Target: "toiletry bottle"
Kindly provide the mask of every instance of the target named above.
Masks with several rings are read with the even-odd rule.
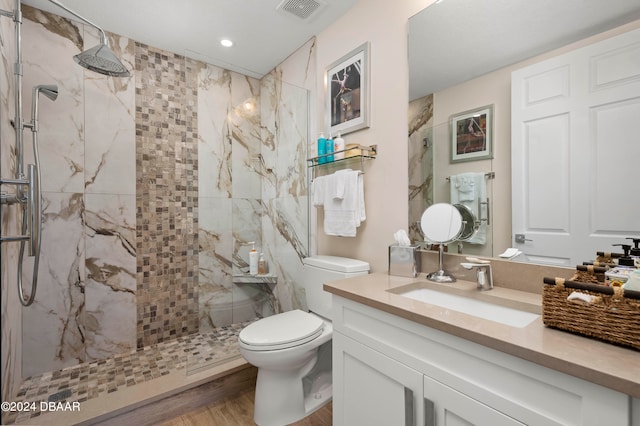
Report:
[[[317,146],[318,164],[323,164],[326,162],[326,158],[324,155],[326,154],[326,150],[327,140],[324,136],[325,135],[321,132],[317,142]]]
[[[618,259],[618,264],[619,266],[630,267],[635,267],[635,263],[633,258],[631,258],[630,254],[631,246],[626,244],[614,244],[611,246],[619,246],[623,247],[624,255]]]
[[[339,160],[344,158],[344,154],[345,144],[344,139],[342,138],[340,133],[338,133],[338,135],[334,140],[334,153],[335,151],[334,158],[335,160]]]
[[[330,136],[326,141],[326,154],[328,154],[326,158],[326,163],[333,162],[334,160],[334,154],[333,156],[334,148],[334,143],[333,139],[330,134]]]
[[[634,246],[635,247],[631,247],[630,251],[630,255],[633,260],[634,260],[635,266],[636,268],[640,268],[640,238],[634,238],[630,237],[626,239],[633,240]]]
[[[255,248],[255,242],[250,243],[253,244],[251,251],[250,249],[249,258],[249,274],[252,275],[257,275],[258,273],[258,253]]]
[[[266,261],[262,252],[260,254],[258,262],[258,275],[264,275],[268,273],[268,270]]]

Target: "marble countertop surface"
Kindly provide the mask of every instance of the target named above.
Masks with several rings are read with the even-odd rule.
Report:
[[[326,283],[323,288],[331,293],[485,346],[638,398],[640,397],[640,352],[545,326],[541,316],[523,328],[514,327],[412,299],[389,291],[413,283],[486,301],[530,311],[541,314],[542,298],[539,294],[499,287],[486,291],[478,291],[474,282],[460,281],[450,284],[440,284],[427,281],[423,272],[416,278],[391,277],[385,273],[374,273],[368,275]]]

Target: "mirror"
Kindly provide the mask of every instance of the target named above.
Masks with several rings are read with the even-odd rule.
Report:
[[[460,204],[437,203],[430,206],[424,211],[420,220],[420,226],[426,242],[438,244],[439,258],[439,267],[437,271],[427,274],[427,279],[436,282],[455,282],[457,279],[443,269],[443,259],[444,245],[448,244],[454,241],[466,241],[473,237],[477,231],[479,223],[471,210],[467,206]]]
[[[463,253],[493,257],[511,247],[511,216],[510,111],[510,72],[527,64],[528,59],[626,24],[640,28],[640,3],[635,0],[615,0],[604,2],[600,0],[509,0],[445,0],[437,4],[433,4],[409,19],[409,87],[410,95],[409,116],[409,226],[411,238],[419,238],[418,222],[423,209],[431,204],[449,201],[449,186],[444,177],[468,171],[494,173],[495,178],[488,189],[492,225],[487,231],[487,242],[482,248],[465,244]],[[492,159],[456,164],[451,164],[448,157],[449,145],[438,148],[445,154],[439,156],[433,145],[449,138],[449,116],[488,104],[495,105],[494,128],[494,142],[498,147]],[[505,74],[503,82],[486,77]]]
[[[463,241],[467,241],[473,238],[480,228],[480,222],[469,206],[462,204],[456,204],[454,205],[459,212],[461,216],[462,220],[462,228],[458,237],[458,240]]]
[[[463,229],[462,216],[459,211],[452,205],[445,203],[437,203],[427,208],[424,212],[421,218],[420,225],[426,241],[431,243],[442,244],[447,244],[458,239]]]

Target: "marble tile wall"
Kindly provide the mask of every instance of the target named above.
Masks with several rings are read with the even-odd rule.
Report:
[[[433,203],[433,110],[433,95],[431,94],[409,103],[408,118],[409,136],[408,157],[409,193],[409,238],[413,241],[423,241],[424,239],[419,228],[418,223],[424,210]]]
[[[20,385],[22,374],[22,367],[21,363],[22,349],[20,342],[22,333],[21,324],[21,313],[16,284],[16,269],[19,243],[3,243],[0,245],[2,264],[0,269],[1,289],[1,316],[0,320],[1,332],[1,361],[0,361],[2,400],[7,401]],[[15,178],[15,153],[12,149],[15,145],[15,134],[10,122],[14,117],[14,75],[11,71],[16,60],[15,55],[15,36],[14,27],[8,17],[0,17],[0,60],[2,68],[0,75],[0,174],[2,178]],[[0,214],[0,227],[2,235],[16,235],[20,233],[18,219],[19,212],[16,206],[2,206]],[[16,2],[9,0],[0,0],[0,9],[7,11],[13,11]],[[6,188],[2,186],[2,191],[13,192],[12,188]]]
[[[264,208],[262,223],[267,259],[277,259],[277,262],[270,262],[278,277],[278,285],[273,289],[277,292],[276,300],[283,301],[279,309],[286,311],[296,308],[306,308],[302,286],[302,259],[308,255],[308,241],[307,164],[307,148],[308,122],[305,117],[298,114],[308,114],[308,91],[284,82],[274,72],[262,78],[263,118],[263,154],[267,167],[273,171],[267,174],[263,180],[262,197]],[[279,108],[274,110],[266,107],[271,104],[280,104]],[[280,102],[284,98],[288,102]]]
[[[263,301],[268,300],[268,291],[256,285],[256,291],[244,298],[234,291],[233,275],[248,272],[248,247],[241,244],[255,240],[257,249],[262,246],[260,220],[262,205],[260,198],[261,174],[259,157],[261,145],[260,132],[260,89],[258,80],[211,65],[201,64],[196,77],[198,84],[197,94],[198,108],[198,152],[199,220],[199,325],[202,330],[208,330],[221,325],[244,321],[263,314],[254,304],[261,305]]]
[[[306,146],[308,135],[310,76],[294,77],[315,55],[312,41],[282,67],[261,81],[109,34],[110,44],[133,74],[130,78],[116,79],[89,72],[74,64],[71,56],[96,43],[97,35],[92,29],[23,5],[24,106],[29,112],[31,86],[57,83],[60,94],[55,103],[40,98],[40,152],[43,168],[44,234],[37,303],[23,311],[10,306],[16,279],[9,275],[12,253],[2,253],[3,384],[29,376],[126,352],[138,347],[305,305],[300,289],[302,258],[308,254],[308,217],[306,195]],[[278,285],[233,283],[233,275],[247,271],[248,241],[256,241],[279,280]],[[2,26],[3,79],[10,77],[10,33]],[[11,144],[5,142],[6,120],[3,114],[2,170],[12,165]],[[11,91],[2,90],[2,112],[10,109]],[[17,218],[3,215],[2,227],[14,226]],[[12,375],[3,368],[20,363],[23,369],[11,368]],[[0,79],[0,83],[11,89],[11,83]],[[282,83],[284,77],[295,83]]]
[[[38,134],[43,182],[43,237],[39,276],[38,296],[33,306],[23,311],[23,372],[26,376],[104,357],[136,348],[135,319],[136,266],[135,241],[135,130],[134,126],[135,96],[134,79],[114,79],[86,71],[72,62],[72,56],[85,48],[97,44],[97,32],[56,16],[23,5],[24,21],[23,27],[24,99],[25,111],[29,111],[32,87],[38,84],[58,84],[59,97],[54,103],[41,97]],[[129,67],[133,69],[134,43],[130,40],[109,34],[111,46]]]

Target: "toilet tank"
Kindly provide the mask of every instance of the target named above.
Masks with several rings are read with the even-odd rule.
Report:
[[[327,319],[331,319],[331,293],[323,291],[323,284],[333,281],[368,274],[370,265],[366,262],[349,258],[333,256],[314,256],[303,259],[304,267],[304,282],[302,283],[305,289],[307,305],[309,310]]]

